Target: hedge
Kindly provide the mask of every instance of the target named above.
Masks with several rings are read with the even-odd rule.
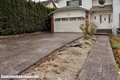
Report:
[[[31,0],[0,0],[0,35],[6,35],[17,34],[28,33],[40,31],[50,31],[50,18],[48,16],[49,13],[55,9],[46,8],[42,3],[38,2],[34,2]]]

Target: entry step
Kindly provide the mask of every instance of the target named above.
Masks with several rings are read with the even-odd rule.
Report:
[[[96,34],[97,35],[112,35],[112,29],[97,29]]]

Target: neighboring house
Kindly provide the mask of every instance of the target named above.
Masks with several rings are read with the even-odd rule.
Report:
[[[52,13],[52,32],[80,32],[79,25],[85,23],[87,27],[90,22],[94,22],[97,26],[98,29],[107,30],[112,30],[118,28],[120,25],[120,9],[119,11],[120,5],[120,0],[56,0],[56,1],[58,4],[58,9]]]
[[[44,1],[42,2],[46,7],[51,8],[57,8],[53,0],[47,0],[49,1]]]

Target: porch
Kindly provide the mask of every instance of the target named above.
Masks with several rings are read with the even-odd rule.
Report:
[[[97,26],[97,30],[98,28],[97,33],[105,33],[112,34],[112,30],[113,20],[113,12],[112,5],[107,5],[102,7],[98,6],[94,6],[91,8],[92,9],[90,10],[94,12],[91,14],[91,19],[90,17],[91,22],[94,22]]]
[[[97,35],[112,35],[112,29],[97,29],[96,34]]]

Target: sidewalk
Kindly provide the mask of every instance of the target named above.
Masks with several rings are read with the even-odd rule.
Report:
[[[109,38],[106,36],[98,36],[98,39],[93,49],[89,55],[85,63],[85,64],[80,72],[78,77],[77,80],[116,80],[120,80],[120,78],[118,79],[118,73],[115,60],[113,54],[110,43],[109,42]]]

